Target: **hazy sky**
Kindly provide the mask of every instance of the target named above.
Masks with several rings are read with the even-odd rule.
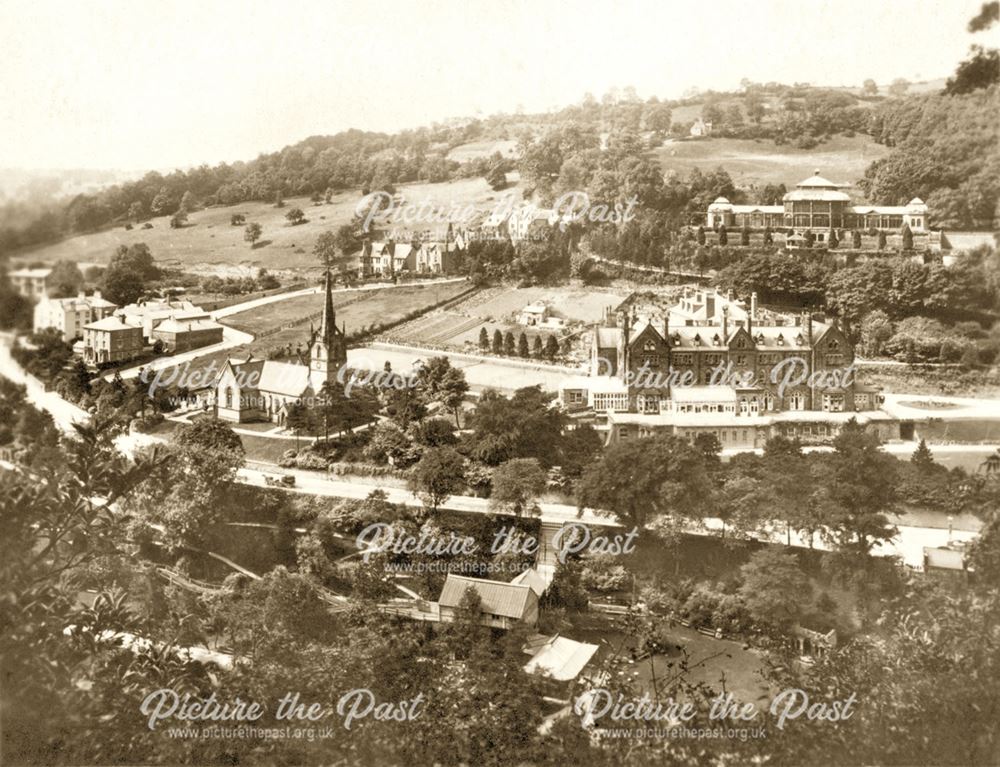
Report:
[[[634,85],[641,96],[677,97],[689,87],[734,88],[740,80],[858,84],[869,76],[884,84],[896,77],[933,79],[950,74],[974,39],[965,28],[983,0],[713,0],[698,2],[587,2],[583,0],[421,0],[417,2],[300,2],[113,0],[0,0],[0,167],[165,168],[252,158],[307,137],[352,127],[389,131],[482,112],[543,110],[579,101],[587,90],[598,97],[612,86]]]

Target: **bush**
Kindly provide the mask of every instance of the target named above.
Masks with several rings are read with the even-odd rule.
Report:
[[[313,470],[325,470],[328,465],[326,460],[322,457],[309,451],[302,451],[295,457],[295,465],[297,468]]]
[[[132,427],[137,431],[144,433],[150,433],[155,427],[163,422],[166,418],[160,413],[152,413],[133,420]]]
[[[601,592],[610,592],[617,591],[625,587],[629,580],[629,574],[625,567],[620,564],[616,564],[617,559],[609,556],[594,556],[584,560],[581,575],[581,579],[584,586],[590,589]]]

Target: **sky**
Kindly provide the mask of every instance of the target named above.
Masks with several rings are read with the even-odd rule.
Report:
[[[456,117],[558,108],[616,87],[634,86],[641,97],[675,98],[690,88],[736,89],[741,79],[855,86],[870,76],[882,85],[900,76],[912,80],[947,77],[977,39],[965,29],[983,0],[742,0],[617,2],[575,0],[467,0],[276,2],[213,0],[62,0],[0,1],[0,168],[66,168],[163,169],[253,158],[308,137],[350,128],[395,131]]]

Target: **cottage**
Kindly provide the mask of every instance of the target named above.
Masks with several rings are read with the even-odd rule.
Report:
[[[453,621],[467,590],[472,588],[480,597],[482,614],[481,623],[493,628],[508,629],[519,623],[533,626],[537,623],[539,606],[538,596],[529,585],[495,581],[459,576],[449,573],[447,577],[438,601],[442,621]]]

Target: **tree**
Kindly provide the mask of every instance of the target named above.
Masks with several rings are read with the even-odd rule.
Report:
[[[826,466],[825,488],[831,503],[831,513],[825,534],[843,551],[867,555],[877,543],[890,540],[897,533],[885,515],[895,501],[897,481],[896,460],[881,450],[878,437],[868,432],[853,418],[843,426],[833,442],[835,452],[821,457]]]
[[[988,49],[978,45],[973,45],[970,50],[968,58],[959,64],[954,77],[948,79],[943,93],[951,96],[971,93],[977,90],[988,88],[1000,81],[1000,51],[992,48]]]
[[[703,455],[684,440],[665,435],[616,443],[608,447],[597,463],[593,464],[585,471],[577,489],[577,501],[580,508],[593,508],[602,513],[612,513],[622,524],[642,527],[659,516],[700,517],[702,511],[711,508],[713,491]]]
[[[507,356],[514,356],[516,348],[514,335],[511,331],[507,331],[504,335],[503,340],[503,354]]]
[[[243,226],[246,222],[246,218],[245,214],[240,213],[232,214],[230,220],[231,226]]]
[[[215,418],[204,418],[182,427],[175,432],[174,442],[180,447],[186,449],[221,451],[230,452],[239,457],[244,456],[244,449],[241,439],[226,422]]]
[[[518,355],[523,358],[528,358],[530,351],[528,340],[526,334],[522,331],[518,338]]]
[[[250,243],[252,248],[256,247],[256,243],[260,238],[262,234],[262,229],[260,224],[256,222],[252,222],[246,226],[244,233],[244,240]]]
[[[282,192],[280,189],[275,192],[274,197],[274,208],[283,208],[285,205]]]
[[[196,206],[196,203],[193,195],[191,191],[187,189],[182,196],[179,207],[180,211],[187,213],[193,211]]]
[[[183,228],[188,219],[187,213],[183,210],[180,210],[172,216],[170,222],[170,227],[176,229]]]
[[[137,223],[145,218],[145,208],[142,202],[137,200],[131,203],[128,209],[127,217],[132,223]]]
[[[408,485],[412,492],[420,495],[431,512],[436,512],[440,506],[447,498],[461,490],[464,485],[464,459],[453,447],[439,447],[427,449],[410,474]]]
[[[291,403],[287,406],[285,423],[286,427],[292,430],[296,437],[296,449],[299,443],[298,439],[301,434],[310,430],[312,421],[310,413],[307,407],[301,401],[296,401]]]
[[[490,168],[485,177],[486,181],[494,191],[500,191],[507,187],[507,177],[501,164],[495,164]]]
[[[763,241],[764,245],[773,245],[773,236],[772,231],[770,226],[765,226],[763,237]]]
[[[896,78],[891,83],[888,90],[890,95],[897,97],[903,96],[908,90],[910,86],[909,81],[904,78]]]
[[[828,234],[827,243],[828,249],[832,250],[837,248],[839,244],[839,240],[835,229],[830,229]]]
[[[154,215],[164,215],[169,213],[174,209],[174,204],[166,187],[161,187],[158,193],[151,201],[150,208]]]
[[[867,357],[875,357],[882,356],[885,350],[885,346],[894,333],[892,322],[886,312],[877,309],[866,314],[860,326],[860,351]]]
[[[727,230],[725,224],[719,226],[717,233],[717,238],[719,246],[726,246],[728,243],[728,235]]]
[[[296,207],[289,210],[286,214],[286,218],[292,226],[298,225],[305,222],[305,215],[301,208]]]
[[[544,346],[540,335],[535,335],[534,337],[532,351],[532,356],[538,359],[542,359],[544,356]]]
[[[875,81],[869,78],[864,81],[862,89],[862,93],[865,95],[872,96],[877,95],[878,91],[878,87]]]
[[[741,230],[741,245],[745,247],[750,245],[750,230],[749,225],[745,224],[744,225]]]
[[[880,252],[886,248],[887,238],[884,230],[879,230],[877,237],[877,248]]]
[[[862,247],[862,235],[860,230],[853,230],[852,235],[852,248],[859,251]]]
[[[904,224],[901,230],[901,235],[902,249],[905,251],[911,251],[913,248],[913,234],[908,224]]]
[[[492,481],[491,506],[511,512],[519,516],[532,507],[534,499],[545,490],[547,476],[537,459],[530,458],[508,460],[499,466],[494,473]]]
[[[48,295],[53,298],[76,296],[84,284],[84,278],[75,262],[67,260],[60,260],[53,267],[47,279],[46,284]]]
[[[487,329],[484,325],[480,331],[478,344],[480,349],[484,350],[488,350],[490,346],[489,336],[488,335]]]
[[[798,565],[796,557],[793,553],[771,546],[754,553],[748,562],[741,567],[742,582],[739,593],[751,614],[757,620],[780,629],[786,629],[795,623],[804,612],[804,606],[812,589],[809,581]]]
[[[922,470],[928,470],[932,468],[936,465],[931,451],[922,437],[910,460],[912,464]]]
[[[704,245],[706,241],[706,235],[705,230],[703,226],[698,226],[696,232],[696,241],[698,245]]]
[[[338,249],[337,237],[335,233],[331,231],[325,231],[318,236],[312,251],[326,271],[332,269],[335,263]]]
[[[427,402],[439,401],[455,415],[456,428],[460,428],[459,413],[469,388],[464,372],[460,369],[452,366],[448,358],[444,356],[430,359],[421,369],[417,378],[417,385]]]
[[[559,345],[554,335],[549,334],[546,338],[545,347],[545,357],[550,360],[555,360],[559,353]]]
[[[495,329],[492,338],[492,352],[495,354],[501,354],[503,350],[503,335],[499,329]]]

